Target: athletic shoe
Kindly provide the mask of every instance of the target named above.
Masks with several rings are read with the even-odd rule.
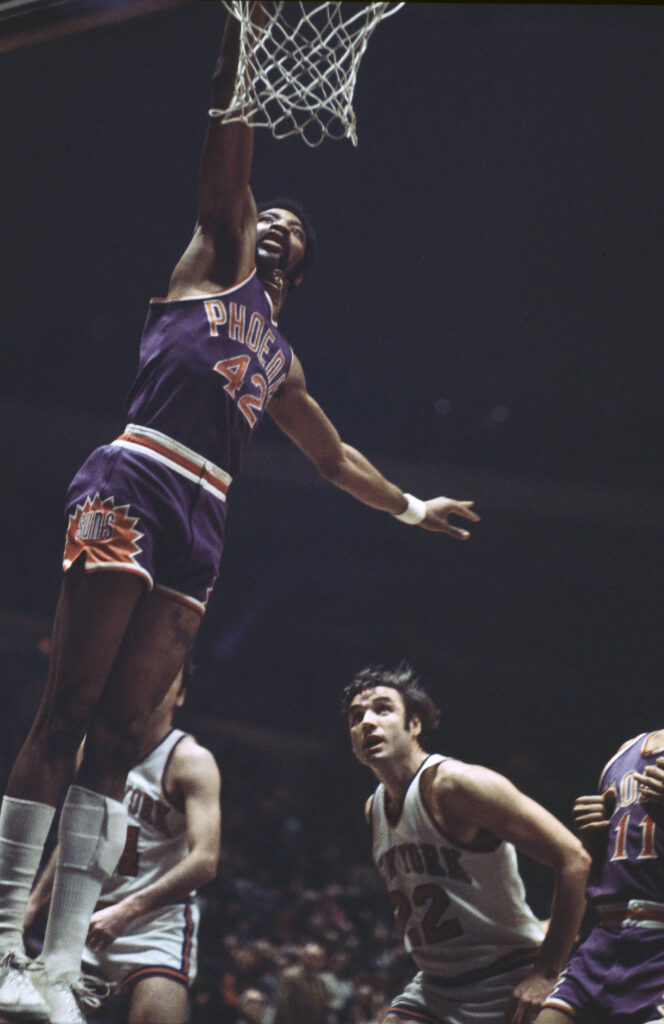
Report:
[[[4,954],[0,960],[0,1016],[18,1024],[37,1024],[37,1022],[48,1024],[49,1008],[40,991],[39,983],[44,971],[43,963],[32,960],[21,954],[10,952]]]
[[[41,993],[48,1006],[48,1024],[87,1024],[83,1006],[89,1010],[98,1008],[111,991],[112,986],[102,980],[88,976],[82,976],[69,983],[63,979],[51,980],[46,971],[40,975],[38,983]]]

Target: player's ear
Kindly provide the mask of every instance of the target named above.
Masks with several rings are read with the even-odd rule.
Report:
[[[299,285],[303,279],[304,275],[301,273],[291,280],[291,284],[294,288],[295,287]]]
[[[415,712],[411,716],[409,725],[411,734],[413,737],[417,737],[421,734],[422,730],[422,723],[420,718]]]

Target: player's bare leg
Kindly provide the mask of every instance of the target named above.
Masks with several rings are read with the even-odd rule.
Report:
[[[11,913],[0,914],[0,933],[12,949],[22,950],[21,929],[25,901],[30,890],[57,797],[84,733],[89,732],[88,753],[81,778],[70,789],[61,815],[60,855],[43,954],[50,983],[40,986],[52,1020],[77,1020],[76,981],[88,926],[104,878],[114,869],[125,842],[126,812],[120,801],[126,774],[134,761],[148,714],[163,695],[183,662],[200,623],[199,613],[162,594],[146,592],[142,581],[129,572],[86,574],[80,562],[66,574],[58,608],[49,678],[37,719],[13,770],[3,811],[10,810],[8,851],[15,849],[16,817],[28,820],[27,837],[14,864],[3,865],[2,879],[8,879],[12,900]],[[28,987],[13,963],[0,1009],[12,1009],[10,989],[19,983],[24,990],[16,1003],[31,1001]],[[31,823],[37,814],[40,832],[38,836]]]
[[[71,787],[62,812],[58,861],[43,952],[50,987],[43,988],[52,1010],[71,1006],[72,994],[76,995],[82,954],[90,920],[104,880],[114,870],[126,840],[126,810],[121,802],[127,773],[137,761],[149,715],[164,696],[183,663],[201,622],[199,612],[158,591],[143,594],[136,606],[87,730],[84,757],[75,785]],[[62,1010],[62,1020],[71,1020]]]
[[[128,1024],[185,1024],[187,1013],[187,990],[184,986],[165,977],[150,977],[138,981],[132,991]]]
[[[192,608],[157,590],[143,595],[130,621],[107,683],[96,706],[88,729],[83,759],[77,778],[78,784],[117,800],[122,800],[127,773],[137,761],[149,716],[165,695],[182,666],[200,625],[202,615]]]
[[[23,920],[28,898],[55,811],[55,805],[66,776],[72,771],[76,752],[115,659],[131,616],[142,595],[144,583],[132,574],[118,573],[93,576],[85,573],[80,562],[65,575],[56,614],[48,679],[36,720],[13,768],[0,814],[0,884],[3,892],[0,902],[0,1013],[12,1013],[12,1019],[34,1019],[49,1009],[33,983],[35,976],[23,955]]]
[[[76,752],[90,723],[94,709],[108,680],[130,620],[143,594],[146,585],[137,575],[123,572],[86,573],[80,560],[64,576],[55,620],[48,680],[36,719],[12,770],[6,791],[9,797],[55,806],[62,785],[73,768]]]

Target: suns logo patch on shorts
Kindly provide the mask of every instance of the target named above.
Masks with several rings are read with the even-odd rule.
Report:
[[[81,558],[86,571],[121,571],[141,575],[150,590],[157,590],[203,614],[211,589],[218,574],[223,545],[226,504],[216,486],[205,486],[207,479],[222,472],[199,458],[199,477],[192,472],[183,473],[146,453],[149,449],[139,445],[137,451],[115,443],[95,449],[80,468],[69,486],[66,502],[67,530],[62,569],[66,572]]]
[[[73,513],[69,515],[62,568],[67,570],[83,552],[88,570],[97,565],[104,568],[119,567],[145,573],[137,560],[143,549],[139,543],[144,534],[137,527],[139,519],[131,515],[129,504],[116,505],[113,496],[102,499],[98,491],[93,498],[87,497],[82,505],[77,504]]]

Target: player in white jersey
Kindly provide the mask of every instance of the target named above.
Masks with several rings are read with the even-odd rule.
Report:
[[[543,1005],[571,948],[585,908],[584,887],[590,861],[579,840],[542,807],[516,789],[505,777],[483,767],[425,752],[420,740],[437,725],[440,714],[407,664],[393,670],[371,666],[359,673],[344,691],[342,706],[355,756],[373,771],[380,783],[365,810],[372,831],[374,860],[388,887],[406,947],[419,969],[413,981],[394,1000],[382,1024],[523,1024]],[[515,848],[550,867],[554,874],[554,893],[547,934],[525,901],[525,890],[517,868]]]
[[[115,873],[103,885],[99,905],[91,919],[83,961],[85,971],[115,984],[129,999],[128,1024],[184,1024],[187,1008],[187,991],[196,974],[198,911],[194,901],[195,890],[216,875],[220,841],[220,776],[214,757],[191,736],[172,727],[173,711],[184,702],[183,672],[179,673],[162,702],[150,716],[140,762],[129,772],[123,801],[128,812],[127,843]],[[26,920],[28,924],[50,897],[56,858],[52,858],[31,896]]]

